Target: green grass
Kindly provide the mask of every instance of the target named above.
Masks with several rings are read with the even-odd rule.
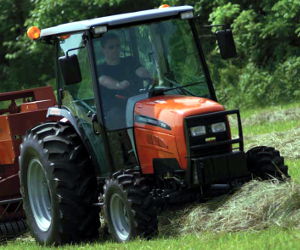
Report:
[[[216,232],[214,229],[200,232],[195,230],[195,232],[167,238],[162,236],[151,241],[137,240],[124,244],[120,244],[109,242],[101,242],[93,244],[86,244],[60,247],[59,249],[215,249],[278,249],[300,249],[300,226],[289,226],[280,224],[280,226],[275,222],[258,231],[247,229],[235,232],[226,231]],[[286,159],[286,163],[289,167],[289,173],[297,184],[300,184],[300,103],[293,103],[282,106],[274,106],[269,108],[241,111],[243,122],[243,126],[246,148],[252,147],[256,145],[261,145],[274,146],[278,149]],[[0,249],[54,249],[38,246],[31,237],[27,236],[11,241],[4,245],[0,246]],[[297,201],[292,207],[300,211],[300,205]],[[182,228],[183,224],[178,221],[177,228]],[[256,214],[259,209],[253,209],[250,213]],[[237,209],[234,213],[238,214],[238,207]],[[290,192],[287,190],[286,195]]]
[[[261,231],[242,232],[230,233],[213,233],[207,232],[200,234],[194,234],[173,238],[160,238],[149,241],[138,240],[124,244],[120,244],[108,242],[99,244],[85,244],[81,245],[60,247],[59,249],[104,249],[130,249],[134,250],[139,249],[162,249],[166,250],[181,249],[210,249],[219,250],[224,249],[228,250],[233,249],[241,250],[252,249],[273,249],[271,250],[280,249],[299,249],[300,235],[300,231],[275,227]],[[24,250],[28,249],[32,250],[37,249],[54,249],[54,247],[42,247],[37,245],[33,242],[21,242],[15,241],[1,247],[0,248],[10,250],[20,249]]]
[[[300,183],[300,159],[296,159],[298,160],[286,160],[286,164],[289,168],[289,173],[292,177],[295,182]]]
[[[292,102],[294,103],[282,104],[278,105],[274,105],[267,107],[259,108],[247,109],[243,110],[242,108],[240,111],[242,119],[243,118],[247,118],[253,116],[253,114],[258,114],[266,112],[270,112],[275,113],[280,112],[283,110],[298,108],[300,107],[300,102]]]
[[[300,103],[295,104],[290,104],[285,107],[281,106],[275,107],[268,109],[245,111],[246,112],[241,111],[241,116],[243,128],[244,135],[249,136],[268,133],[281,132],[292,130],[296,128],[300,128]],[[233,134],[237,132],[237,128],[233,126]]]
[[[244,135],[248,136],[252,136],[254,135],[270,133],[275,132],[282,132],[286,131],[291,130],[297,127],[300,127],[300,120],[296,121],[297,120],[292,120],[284,122],[281,121],[277,121],[272,123],[260,124],[258,125],[245,127],[243,130]]]

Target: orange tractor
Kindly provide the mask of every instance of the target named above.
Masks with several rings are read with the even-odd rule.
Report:
[[[157,213],[168,205],[185,203],[210,196],[214,190],[222,188],[226,190],[250,180],[254,177],[267,178],[288,176],[287,169],[278,151],[268,147],[256,147],[244,153],[241,122],[238,109],[226,111],[218,102],[205,59],[198,32],[200,27],[190,6],[182,6],[156,9],[117,15],[64,24],[41,30],[36,27],[30,29],[27,34],[33,39],[49,43],[49,48],[56,51],[57,104],[50,88],[42,88],[0,95],[1,100],[12,100],[9,108],[1,111],[1,177],[0,184],[3,200],[0,204],[3,212],[9,204],[10,209],[5,212],[7,221],[15,219],[15,208],[22,217],[22,211],[17,209],[22,201],[28,227],[36,240],[42,244],[55,245],[93,240],[99,237],[99,213],[101,208],[110,233],[117,242],[124,242],[139,236],[148,238],[158,234]],[[235,57],[235,49],[230,29],[216,32],[222,58]],[[238,136],[233,138],[230,117],[235,117]],[[18,170],[19,174],[22,200],[19,195]],[[17,98],[22,99],[22,103],[18,105]]]

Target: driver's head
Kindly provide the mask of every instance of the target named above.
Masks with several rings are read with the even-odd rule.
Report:
[[[101,39],[101,44],[103,52],[104,55],[107,62],[117,62],[119,61],[120,53],[120,40],[118,36],[116,34],[112,33],[105,33]]]

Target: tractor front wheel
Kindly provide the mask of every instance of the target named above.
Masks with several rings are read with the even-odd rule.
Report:
[[[145,238],[150,238],[157,234],[157,215],[152,196],[150,195],[151,188],[146,178],[140,176],[138,172],[130,170],[123,170],[125,171],[120,171],[114,174],[113,177],[107,180],[104,186],[104,213],[106,221],[107,222],[109,231],[115,240],[119,242],[124,242],[132,239],[138,236]]]
[[[284,180],[290,177],[288,174],[288,167],[284,163],[284,158],[280,155],[279,151],[278,151],[271,147],[259,146],[260,147],[255,147],[251,149],[246,153],[248,169],[256,177],[258,177],[264,180],[275,178],[279,180]]]
[[[97,202],[97,186],[95,174],[87,153],[79,137],[70,125],[58,123],[46,123],[36,127],[27,133],[21,145],[21,149],[19,161],[20,165],[20,177],[21,193],[23,197],[23,207],[26,215],[27,223],[33,236],[40,244],[53,245],[58,245],[92,240],[98,237],[99,219],[99,212],[97,207],[92,204]]]

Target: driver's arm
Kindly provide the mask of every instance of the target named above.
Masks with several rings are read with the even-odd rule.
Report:
[[[99,77],[99,81],[100,85],[101,85],[109,89],[111,89],[120,90],[125,88],[129,86],[129,82],[126,80],[121,81],[117,81],[117,80],[109,76],[103,75]]]
[[[149,72],[148,73],[147,69],[142,66],[138,67],[135,71],[136,75],[141,78],[151,78],[151,76]]]

